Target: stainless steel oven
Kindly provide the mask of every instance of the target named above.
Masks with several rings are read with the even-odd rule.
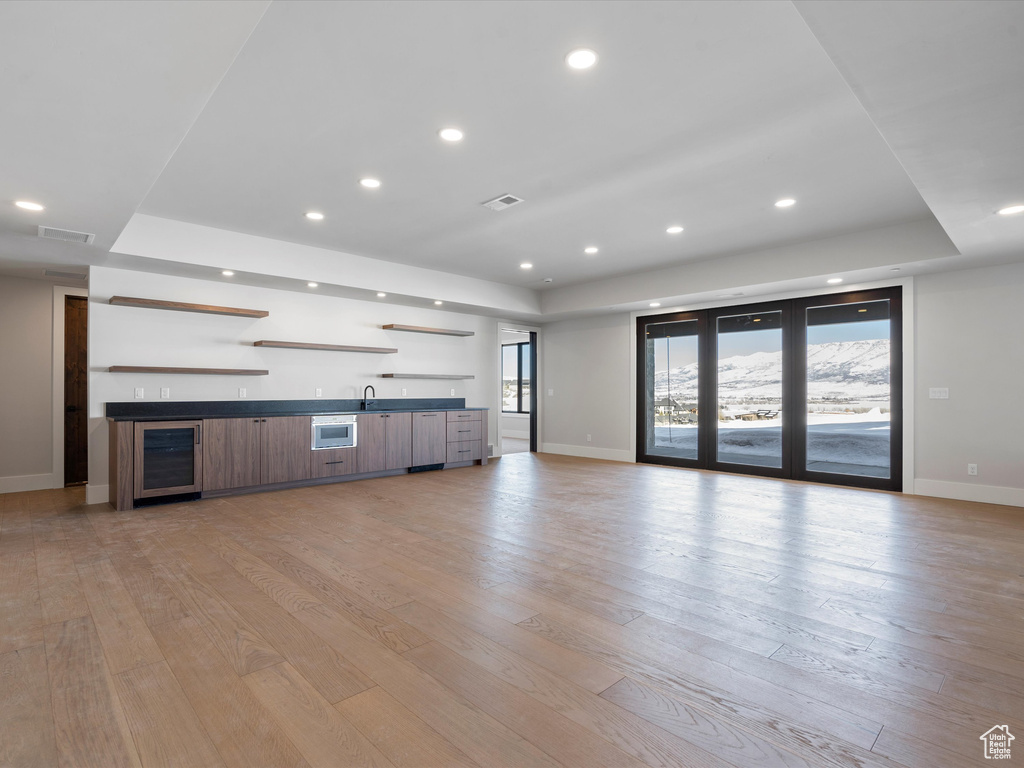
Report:
[[[311,421],[311,450],[331,449],[356,446],[357,424],[355,415],[326,415],[324,416],[312,416]]]

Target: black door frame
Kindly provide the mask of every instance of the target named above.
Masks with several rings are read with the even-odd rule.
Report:
[[[902,286],[818,295],[793,299],[637,317],[636,424],[636,462],[783,478],[894,491],[902,491],[903,443]],[[890,472],[888,478],[810,471],[806,469],[806,357],[803,351],[806,347],[806,310],[812,307],[889,300],[890,324]],[[720,317],[782,311],[782,407],[785,414],[782,435],[782,468],[719,462],[716,457],[718,421],[715,417],[717,394],[717,321]],[[698,321],[698,361],[702,372],[698,387],[698,456],[696,460],[647,453],[646,399],[647,395],[647,325],[690,320]]]

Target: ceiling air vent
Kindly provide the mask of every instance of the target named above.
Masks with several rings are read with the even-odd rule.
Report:
[[[66,272],[48,269],[44,269],[43,272],[44,276],[52,278],[66,279],[81,280],[83,281],[87,279],[87,274]]]
[[[95,238],[95,234],[72,231],[43,226],[38,226],[38,236],[42,238],[84,244],[92,244]]]
[[[510,194],[506,194],[481,204],[494,211],[500,211],[524,201],[522,199]]]

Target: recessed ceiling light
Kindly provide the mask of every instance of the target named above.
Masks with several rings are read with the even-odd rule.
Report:
[[[761,322],[761,318],[753,318],[753,322]]]
[[[15,205],[23,209],[33,211],[40,211],[44,210],[44,206],[40,204],[28,201],[16,201]]]
[[[362,178],[359,183],[363,186],[367,188],[378,188],[381,186],[381,182],[377,179],[371,178]]]
[[[897,267],[893,267],[895,268],[890,268],[890,271],[897,272],[901,271],[901,268]]]
[[[843,278],[832,278],[827,280],[828,285],[829,284],[838,284],[843,282]]]
[[[593,50],[581,48],[572,50],[566,57],[566,62],[572,69],[587,69],[593,66],[597,61],[597,55]]]
[[[387,296],[387,294],[383,292],[377,292],[377,294],[376,294],[378,298],[383,298]]]
[[[318,212],[310,211],[305,214],[305,217],[312,220],[320,220],[324,219],[324,214]]]
[[[318,287],[318,283],[312,281],[307,283],[307,286],[311,288],[316,288]]]
[[[524,262],[520,264],[520,268],[524,270],[528,270],[533,268],[533,264],[528,262]]]
[[[221,275],[227,276],[229,277],[234,275],[235,274],[233,271],[229,270],[223,270]]]
[[[653,308],[659,307],[662,305],[658,302],[652,302],[648,305]]]
[[[784,208],[790,207],[795,204],[796,200],[791,198],[779,199],[775,204],[775,207]]]
[[[678,234],[684,231],[684,229],[682,226],[674,225],[667,228],[666,232],[670,234]]]
[[[1019,213],[1024,212],[1024,205],[1013,205],[999,210],[998,213],[1001,215],[1010,215]]]
[[[464,136],[463,132],[456,128],[449,127],[440,130],[438,133],[441,139],[448,142],[457,142],[462,140]]]
[[[443,301],[439,300],[435,300],[434,303],[434,304],[439,306],[442,305],[443,305]]]
[[[592,255],[598,253],[599,249],[597,247],[593,246],[589,246],[584,249],[584,253]]]
[[[857,310],[860,313],[866,313],[868,310],[864,308],[862,308]]]

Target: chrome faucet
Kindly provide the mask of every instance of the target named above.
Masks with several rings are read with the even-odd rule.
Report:
[[[373,393],[373,397],[375,397],[375,390],[373,386],[372,385],[368,385],[364,388],[363,399],[366,400],[367,398],[367,390],[371,390]]]

